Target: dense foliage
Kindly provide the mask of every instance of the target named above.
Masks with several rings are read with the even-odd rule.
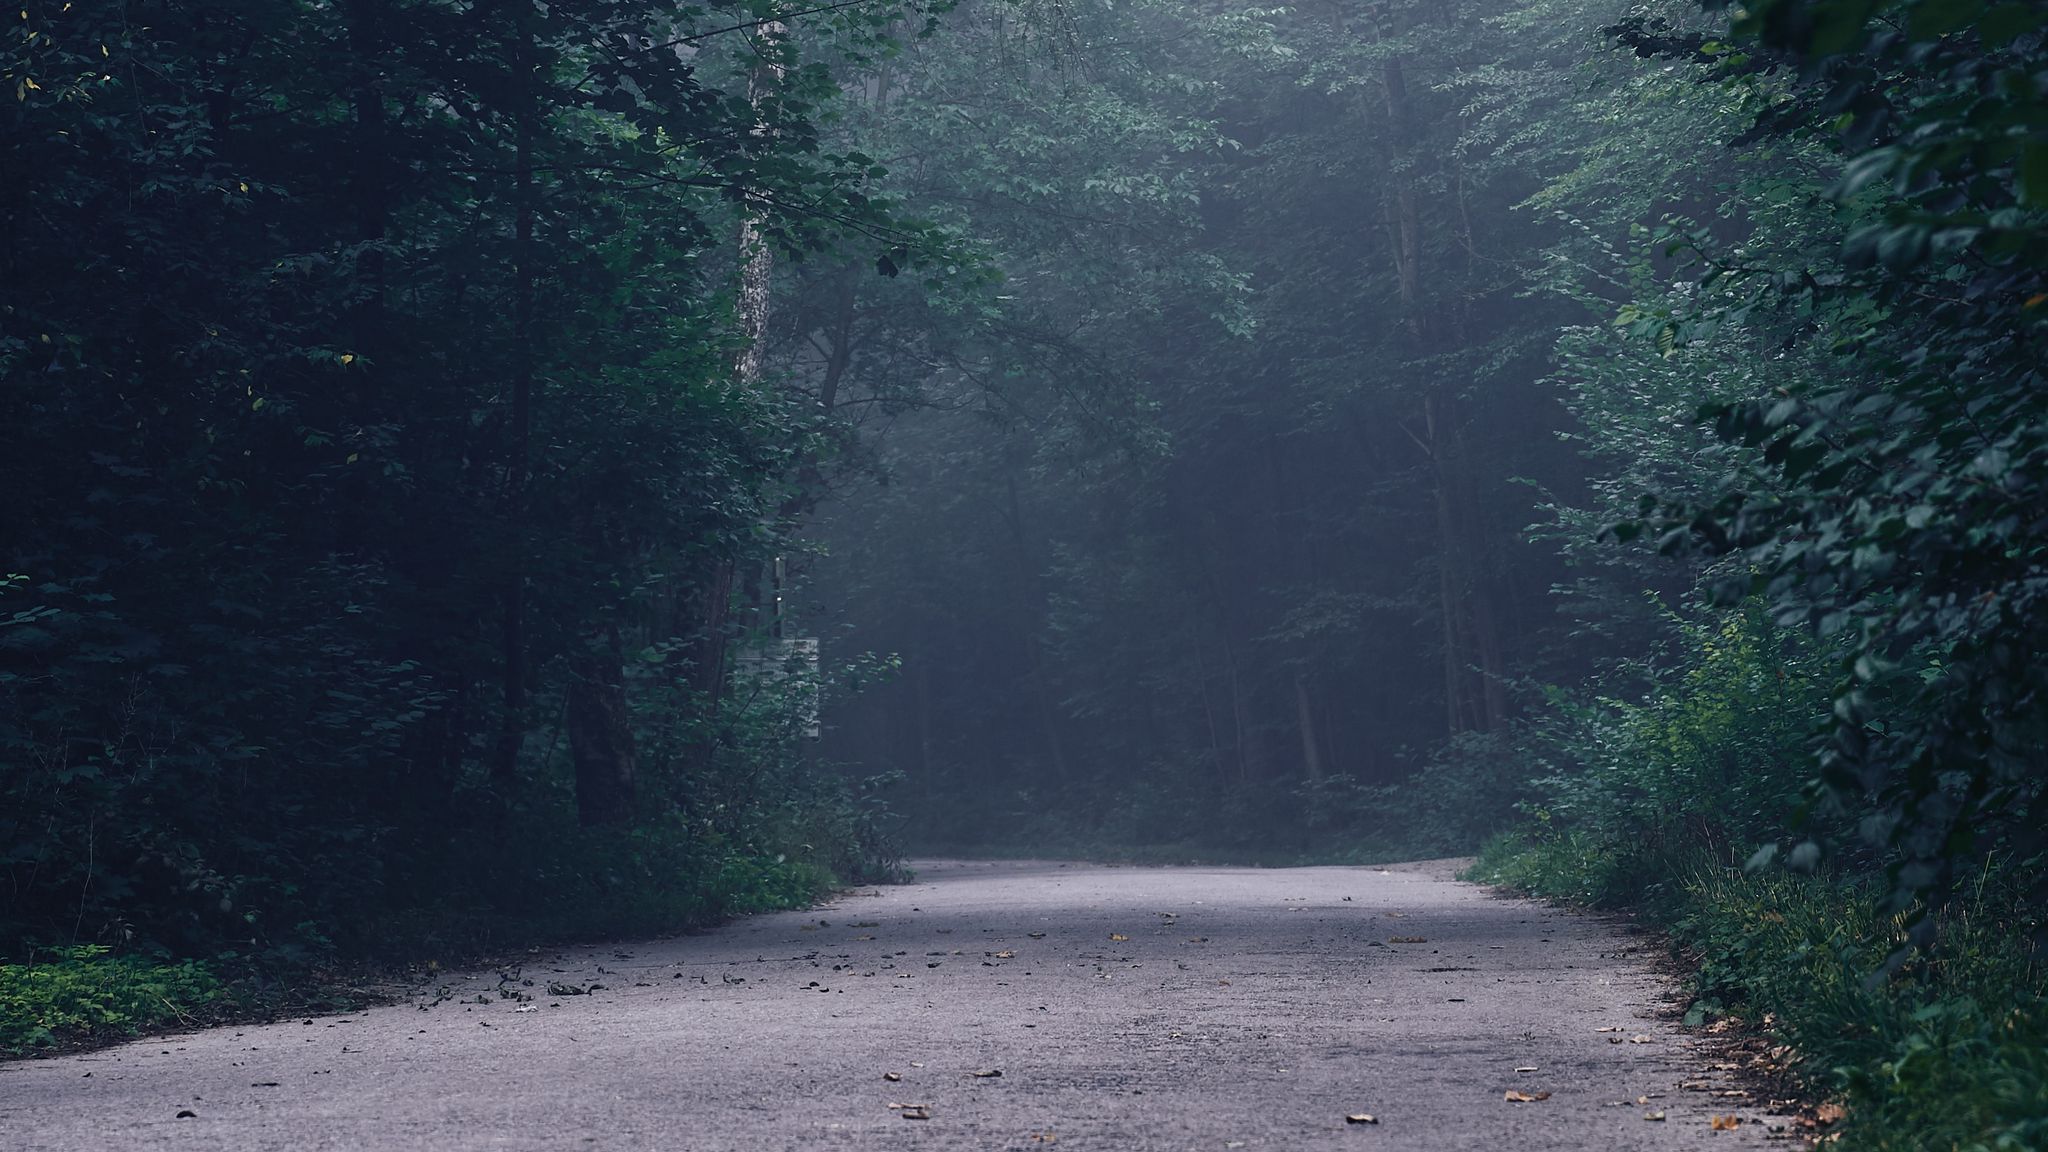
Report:
[[[664,926],[750,904],[808,898],[826,877],[889,866],[848,789],[804,765],[797,679],[738,696],[726,683],[732,655],[768,626],[731,577],[780,548],[778,508],[820,435],[800,399],[737,366],[750,333],[738,272],[785,254],[883,242],[897,266],[948,267],[945,241],[874,195],[874,162],[822,142],[841,79],[924,26],[917,7],[866,5],[783,25],[770,5],[484,4],[366,0],[334,5],[119,2],[25,5],[0,59],[11,98],[0,111],[0,414],[8,433],[0,474],[9,501],[0,565],[0,950],[91,941],[301,959],[423,936],[435,947],[474,947],[494,932]]]
[[[674,924],[805,900],[832,882],[895,870],[894,803],[920,845],[1301,859],[1490,848],[1490,874],[1557,897],[1655,907],[1702,960],[1702,1012],[1769,1011],[1817,1061],[1882,1062],[1909,1091],[1865,1114],[1959,1146],[2038,1140],[2037,1059],[2042,851],[2043,355],[2048,63],[2040,5],[1969,0],[1475,1],[1243,8],[1202,0],[853,0],[798,10],[766,3],[78,0],[25,6],[4,42],[0,120],[0,486],[0,951],[14,959],[0,992],[72,1027],[123,1027],[124,1007],[57,996],[86,965],[143,983],[197,955],[254,967]],[[1939,1049],[2003,1088],[1973,1097],[1917,1053]],[[1876,1087],[1810,1064],[1817,1085],[1879,1100]]]

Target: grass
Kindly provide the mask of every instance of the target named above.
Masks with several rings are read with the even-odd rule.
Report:
[[[1937,943],[1886,978],[1877,975],[1905,939],[1904,919],[1879,915],[1871,884],[1853,876],[1750,872],[1721,864],[1704,851],[1605,841],[1577,833],[1536,837],[1525,833],[1493,841],[1470,872],[1471,877],[1582,906],[1633,906],[1662,923],[1695,971],[1692,1022],[1727,1013],[1764,1023],[1797,1053],[1795,1071],[1812,1092],[1846,1106],[1838,1147],[1845,1152],[2015,1152],[2048,1148],[2048,975],[2038,943],[2043,926],[2028,912],[2019,869],[1990,867],[1938,913]]]

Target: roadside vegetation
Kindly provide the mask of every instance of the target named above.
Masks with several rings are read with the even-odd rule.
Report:
[[[1801,870],[1750,864],[1757,845],[1783,835],[1784,813],[1797,811],[1810,774],[1812,733],[1823,726],[1827,662],[1796,634],[1773,629],[1755,608],[1682,630],[1688,644],[1672,655],[1675,668],[1639,700],[1558,701],[1512,740],[1535,779],[1520,822],[1488,843],[1468,877],[1591,909],[1630,909],[1666,932],[1690,976],[1689,1025],[1734,1025],[1789,1046],[1790,1071],[1810,1098],[1827,1103],[1845,1149],[2022,1149],[2040,1147],[2048,1131],[2048,976],[2039,945],[2045,929],[2037,900],[2038,862],[2017,861],[2006,848],[1991,850],[1937,902],[1888,912],[1884,855],[1855,841],[1855,827],[1814,812],[1801,831],[1842,845],[1828,860]]]
[[[1737,1016],[1792,1043],[1811,1091],[1842,1102],[1845,1146],[2011,1150],[2048,1143],[2041,945],[2048,899],[2048,356],[2048,9],[1985,0],[1417,0],[1255,9],[1207,0],[879,0],[834,4],[366,0],[307,6],[106,1],[21,6],[0,54],[0,413],[0,1049],[15,1052],[288,1003],[339,970],[447,962],[550,941],[675,930],[900,875],[903,848],[1288,863],[1483,852],[1476,875],[1535,894],[1652,915],[1697,966],[1697,1019]]]
[[[2048,1145],[2048,855],[2044,855],[2041,637],[2042,537],[2035,486],[2043,481],[2040,332],[2048,194],[2039,13],[1930,2],[1864,6],[1773,1],[1735,11],[1728,29],[1631,18],[1614,30],[1639,56],[1670,61],[1696,85],[1744,95],[1754,120],[1738,142],[1800,156],[1809,177],[1726,183],[1716,226],[1669,221],[1655,244],[1684,273],[1663,288],[1646,279],[1615,312],[1616,337],[1566,338],[1560,370],[1589,429],[1677,380],[1698,416],[1640,428],[1626,455],[1609,454],[1592,500],[1556,509],[1592,572],[1571,590],[1657,588],[1662,625],[1649,641],[1541,697],[1514,725],[1486,736],[1493,755],[1519,762],[1518,816],[1485,847],[1473,876],[1557,900],[1639,910],[1664,927],[1694,971],[1694,1023],[1732,1014],[1790,1045],[1807,1091],[1839,1105],[1842,1148],[2030,1149]]]

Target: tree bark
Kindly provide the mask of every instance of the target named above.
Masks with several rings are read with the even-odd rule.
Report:
[[[1292,678],[1296,699],[1299,728],[1303,751],[1303,766],[1306,780],[1311,783],[1320,783],[1324,777],[1323,759],[1319,748],[1312,699],[1307,680],[1298,670]]]
[[[1023,525],[1019,492],[1013,473],[1006,472],[1010,527],[1018,561],[1021,591],[1019,624],[1037,713],[1046,750],[1057,782],[1064,783],[1070,777],[1047,665],[1035,626],[1037,614],[1044,604],[1044,594]]]
[[[491,779],[501,782],[514,778],[528,728],[526,608],[526,502],[530,468],[535,302],[534,232],[535,196],[532,151],[535,112],[531,73],[531,6],[528,0],[512,0],[516,26],[513,58],[519,91],[515,97],[514,280],[510,427],[508,435],[506,497],[511,555],[506,567],[501,626],[503,719],[491,766]]]
[[[1487,592],[1469,564],[1471,526],[1467,512],[1465,464],[1454,397],[1441,379],[1425,385],[1422,408],[1423,435],[1416,438],[1429,460],[1437,544],[1438,594],[1442,624],[1446,724],[1449,732],[1492,729],[1506,717],[1499,638]],[[1393,53],[1382,64],[1382,88],[1387,127],[1390,185],[1386,211],[1405,332],[1412,353],[1418,360],[1435,354],[1446,340],[1458,338],[1431,321],[1436,313],[1427,297],[1419,200],[1410,168],[1413,156],[1412,114],[1401,56]],[[1480,664],[1476,685],[1472,668],[1475,655]]]
[[[585,827],[612,826],[631,822],[634,806],[637,765],[637,750],[622,668],[621,643],[617,627],[609,627],[597,642],[580,647],[571,658],[566,718],[574,774],[579,823]]]

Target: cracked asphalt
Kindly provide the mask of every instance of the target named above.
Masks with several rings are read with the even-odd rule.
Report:
[[[920,863],[915,885],[852,891],[823,909],[755,917],[703,934],[533,956],[518,968],[447,976],[403,1003],[340,1016],[161,1037],[79,1055],[0,1065],[0,1146],[38,1152],[113,1149],[570,1149],[767,1152],[784,1149],[1281,1149],[1733,1149],[1766,1144],[1773,1123],[1707,1045],[1670,1024],[1672,985],[1654,966],[1655,947],[1601,920],[1496,895],[1452,879],[1456,862],[1304,869],[1152,868],[942,861]],[[1714,1131],[1712,1116],[1739,1120],[1733,1131]]]

